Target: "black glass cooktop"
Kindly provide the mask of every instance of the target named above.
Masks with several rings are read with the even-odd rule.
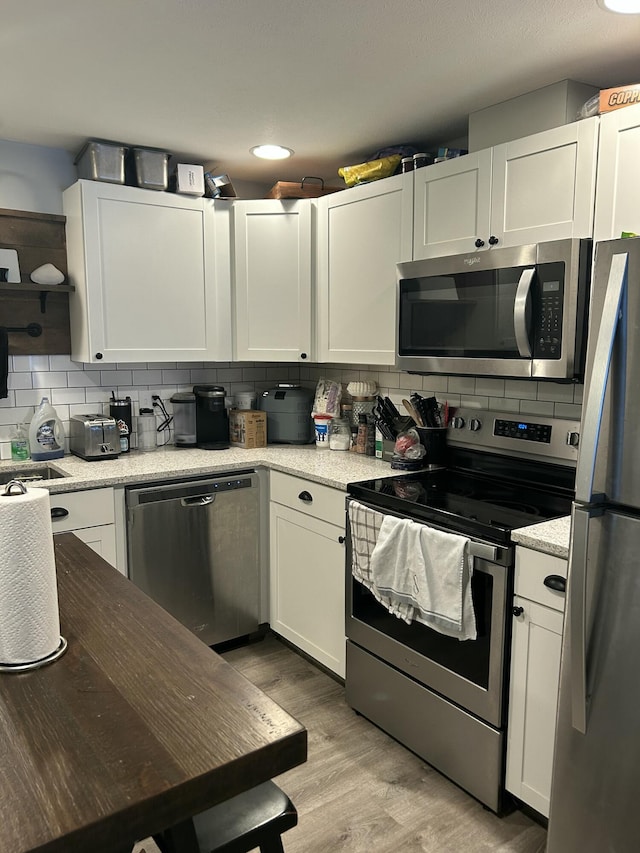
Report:
[[[486,456],[480,471],[469,468],[453,468],[383,478],[350,484],[347,490],[351,496],[374,507],[433,523],[464,534],[480,536],[501,542],[508,542],[511,530],[546,520],[570,514],[573,495],[574,471],[556,466],[523,463],[519,460]]]

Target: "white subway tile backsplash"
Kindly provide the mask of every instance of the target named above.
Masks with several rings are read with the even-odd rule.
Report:
[[[441,394],[449,391],[449,377],[443,376],[425,375],[427,376],[422,376],[422,384],[423,394],[428,393],[429,396]]]
[[[132,384],[139,385],[162,384],[163,371],[159,369],[134,369],[132,372]]]
[[[554,412],[556,417],[579,420],[581,416],[581,406],[576,404],[556,403],[554,405]]]
[[[38,388],[40,389],[24,390],[15,390],[15,396],[16,406],[22,407],[39,405],[43,397],[46,396],[51,400],[51,393],[50,389]]]
[[[503,396],[510,398],[526,399],[533,400],[538,398],[537,392],[538,384],[536,381],[526,380],[504,380],[504,392]]]
[[[33,388],[67,388],[67,373],[64,371],[44,371],[40,372],[32,373]]]
[[[111,396],[111,391],[100,387],[98,388],[87,388],[85,392],[87,403],[100,403],[107,402]]]
[[[132,384],[132,371],[102,370],[101,373],[101,385],[104,387],[111,387],[115,388],[121,384]]]
[[[520,404],[520,413],[523,414],[532,415],[540,417],[554,417],[554,403],[550,402],[534,400],[522,400]]]
[[[86,370],[88,371],[67,372],[67,379],[68,387],[79,387],[90,388],[101,387],[101,374],[99,370]]]
[[[15,390],[17,388],[33,388],[33,378],[31,373],[9,373],[7,380],[7,387]]]
[[[171,370],[162,370],[162,384],[165,385],[172,384],[176,385],[181,384],[188,384],[191,378],[191,374],[190,370],[184,369],[181,370],[177,369]],[[136,382],[134,377],[134,384],[152,384],[150,383],[140,383]]]
[[[381,393],[389,396],[402,412],[402,400],[415,391],[425,396],[435,396],[451,405],[481,408],[542,417],[555,416],[580,419],[583,386],[488,377],[462,377],[410,374],[398,371],[392,366],[281,363],[267,364],[251,362],[233,363],[138,363],[110,365],[104,370],[97,365],[79,364],[64,355],[47,356],[14,356],[10,358],[9,397],[0,401],[0,458],[10,456],[9,438],[14,425],[30,417],[43,396],[49,396],[67,430],[69,417],[74,414],[108,413],[112,390],[118,397],[131,397],[135,409],[157,393],[171,412],[170,398],[177,391],[189,390],[195,384],[222,384],[230,395],[241,390],[263,390],[281,382],[299,382],[313,389],[320,377],[342,382],[345,390],[350,381],[375,380]]]
[[[489,408],[489,397],[478,395],[471,395],[461,394],[461,406],[466,408],[485,409]]]
[[[520,409],[520,401],[516,399],[501,397],[489,397],[489,408],[493,411],[501,411],[513,413],[518,413]]]
[[[573,403],[574,397],[574,392],[573,385],[569,384],[550,383],[538,382],[538,393],[537,398],[540,400],[545,400],[554,402]]]
[[[49,368],[54,371],[82,371],[84,366],[80,363],[72,361],[69,356],[63,355],[49,355]]]
[[[448,390],[453,393],[457,393],[461,395],[473,395],[476,391],[476,381],[474,377],[466,377],[454,376],[449,378],[448,385]]]
[[[49,356],[44,355],[34,356],[36,355],[22,356],[13,355],[13,370],[17,372],[22,372],[27,371],[34,372],[49,371]]]
[[[52,389],[50,400],[52,404],[56,409],[63,404],[82,403],[86,400],[84,388],[65,388],[63,389]],[[62,418],[59,410],[58,415]]]
[[[505,380],[491,377],[476,377],[476,393],[480,395],[500,397],[505,396]]]

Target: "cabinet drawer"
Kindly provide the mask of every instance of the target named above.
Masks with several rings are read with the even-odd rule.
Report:
[[[346,492],[294,476],[272,471],[270,475],[270,496],[271,500],[312,516],[345,528],[345,506]]]
[[[113,489],[108,488],[73,493],[55,494],[50,495],[50,504],[52,509],[65,511],[58,517],[52,517],[53,534],[61,532],[107,524],[114,524],[115,519]]]
[[[566,579],[568,567],[567,561],[561,558],[517,546],[516,551],[515,594],[560,611],[564,611],[565,603],[565,593],[550,588],[543,583],[546,577],[553,576],[559,576]]]

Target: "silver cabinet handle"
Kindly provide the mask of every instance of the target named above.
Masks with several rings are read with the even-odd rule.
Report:
[[[514,326],[517,346],[520,356],[530,358],[532,354],[530,337],[531,307],[531,288],[535,271],[532,267],[522,271],[517,288],[514,306]]]
[[[584,416],[581,431],[580,442],[581,446],[576,473],[576,500],[587,503],[594,499],[594,481],[597,449],[602,421],[604,403],[610,369],[612,353],[627,279],[628,257],[627,253],[613,255],[607,284],[602,314],[595,347],[590,380],[583,408]]]

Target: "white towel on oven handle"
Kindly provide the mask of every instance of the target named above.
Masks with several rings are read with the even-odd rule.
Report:
[[[385,517],[383,513],[372,509],[352,499],[348,503],[348,509],[350,525],[351,553],[351,569],[353,577],[372,593],[376,600],[392,614],[408,623],[413,622],[414,605],[400,603],[381,593],[377,588],[371,573],[371,557],[376,545],[382,523]]]
[[[471,593],[471,558],[469,554],[469,538],[439,530],[411,520],[385,515],[370,560],[370,572],[373,584],[380,596],[390,600],[393,606],[390,610],[403,619],[413,609],[412,618],[441,633],[463,640],[476,638],[476,624]]]

